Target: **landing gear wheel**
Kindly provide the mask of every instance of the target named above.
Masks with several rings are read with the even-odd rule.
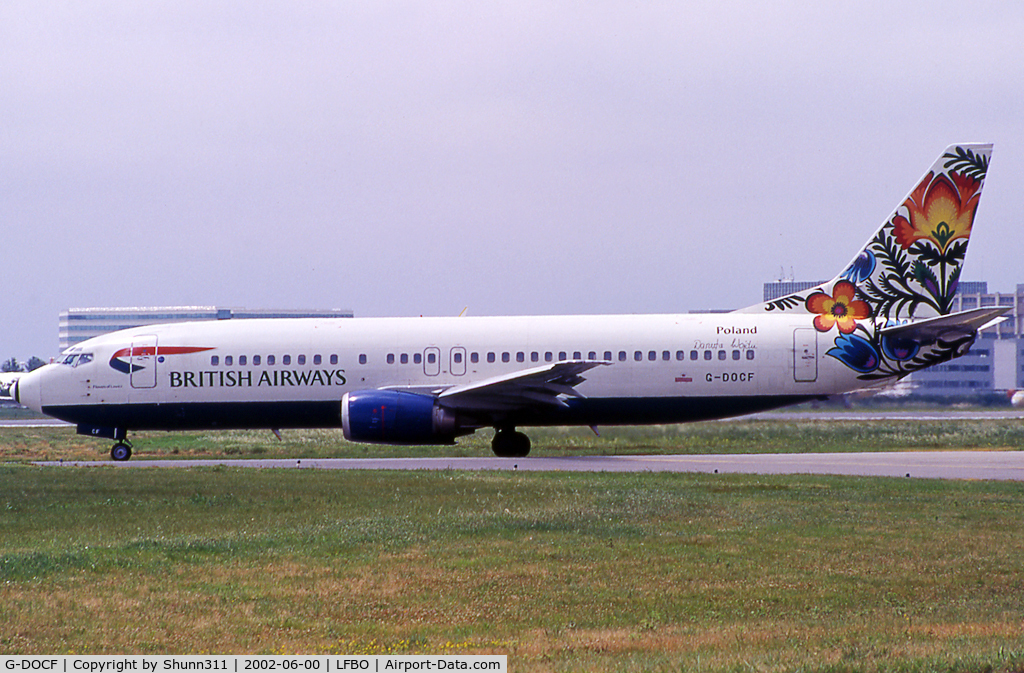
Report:
[[[131,444],[123,441],[113,445],[110,453],[112,460],[120,462],[129,460],[132,454],[132,449]]]
[[[495,455],[499,457],[516,458],[525,457],[529,454],[531,447],[531,443],[529,437],[523,433],[512,430],[503,430],[499,429],[496,433],[492,441],[492,450]]]

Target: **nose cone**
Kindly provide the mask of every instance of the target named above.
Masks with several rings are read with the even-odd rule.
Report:
[[[42,413],[42,405],[41,401],[42,395],[42,377],[45,367],[23,375],[18,378],[12,390],[12,395],[18,403],[35,411]]]

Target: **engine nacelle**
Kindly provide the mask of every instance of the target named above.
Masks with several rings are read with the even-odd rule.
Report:
[[[349,441],[371,443],[398,444],[451,444],[460,433],[456,417],[449,411],[438,405],[435,397],[402,391],[376,390],[347,392],[341,400],[341,414],[344,437]]]

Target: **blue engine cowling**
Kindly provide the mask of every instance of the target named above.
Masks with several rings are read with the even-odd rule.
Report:
[[[435,397],[402,391],[374,390],[347,392],[342,398],[341,409],[343,433],[347,440],[357,442],[395,444],[451,444],[460,432],[454,415],[437,404]]]

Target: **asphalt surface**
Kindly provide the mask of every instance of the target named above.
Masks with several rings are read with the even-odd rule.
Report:
[[[724,423],[759,419],[784,421],[829,420],[865,421],[874,420],[910,420],[914,421],[943,420],[1024,420],[1024,408],[1009,408],[1003,409],[981,411],[977,410],[905,411],[891,411],[887,410],[875,411],[850,411],[826,409],[818,411],[774,411],[714,421]],[[35,419],[0,419],[0,427],[73,427],[73,424],[50,418],[39,418]]]
[[[650,472],[849,475],[922,478],[1024,481],[1024,451],[927,451],[923,452],[780,454],[680,455],[658,456],[581,456],[505,459],[493,457],[477,458],[428,458],[257,460],[152,460],[136,459],[119,463],[111,461],[71,461],[37,462],[40,466],[142,468],[179,468],[223,466],[251,468],[332,469],[364,470],[555,471],[588,472]]]

